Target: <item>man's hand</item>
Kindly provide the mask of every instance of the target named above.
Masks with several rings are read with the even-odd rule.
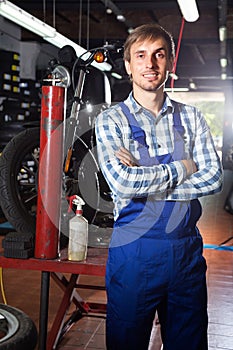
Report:
[[[116,157],[121,161],[121,163],[127,166],[138,166],[137,161],[129,151],[123,147],[119,147],[121,148],[119,150],[115,152]]]
[[[187,159],[189,160],[182,160],[182,164],[183,163],[185,167],[187,172],[187,176],[189,176],[196,172],[197,172],[197,168],[196,165],[192,159]]]

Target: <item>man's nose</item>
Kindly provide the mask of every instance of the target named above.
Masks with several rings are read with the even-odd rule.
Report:
[[[149,68],[154,68],[152,67],[156,66],[156,61],[154,57],[153,56],[149,56],[147,57],[146,66]]]

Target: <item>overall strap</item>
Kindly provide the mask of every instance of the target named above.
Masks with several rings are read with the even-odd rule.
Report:
[[[174,107],[173,120],[173,125],[176,126],[182,126],[181,121],[179,110],[178,103],[176,101],[172,101]]]
[[[124,102],[120,102],[119,104],[123,112],[127,118],[132,132],[133,138],[135,140],[138,142],[138,150],[140,155],[140,159],[141,165],[153,165],[163,163],[167,163],[173,160],[179,160],[183,159],[184,155],[184,141],[183,137],[184,133],[184,128],[181,123],[181,121],[178,104],[177,102],[173,101],[174,107],[173,120],[174,142],[174,150],[172,154],[168,154],[155,157],[150,157],[148,150],[148,146],[146,142],[146,136],[144,130],[141,129],[135,117],[130,111],[128,107]]]
[[[174,110],[173,117],[173,124],[174,144],[174,150],[172,156],[173,160],[179,160],[183,158],[184,158],[184,152],[185,154],[184,147],[184,134],[185,130],[181,123],[181,119],[179,109],[178,103],[175,101],[173,101]]]
[[[134,140],[138,141],[139,144],[147,147],[146,140],[146,136],[144,130],[142,130],[139,126],[137,121],[133,114],[131,113],[128,107],[124,102],[120,102],[119,104],[124,114],[127,118],[132,132],[133,138]]]
[[[178,103],[175,101],[173,101],[174,110],[173,117],[173,128],[175,128],[178,133],[179,133],[181,137],[182,136],[184,135],[184,127],[182,126],[181,121],[179,109]]]

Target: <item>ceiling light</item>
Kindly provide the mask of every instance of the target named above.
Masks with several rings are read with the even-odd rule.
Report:
[[[35,17],[6,0],[0,0],[0,15],[23,27],[36,34],[40,36],[45,40],[55,46],[60,48],[66,45],[70,45],[75,49],[77,56],[80,56],[86,52],[87,50],[81,47],[81,46],[70,40],[61,34],[57,32],[55,28],[48,25],[43,22]],[[107,71],[111,70],[111,65],[106,62],[100,63],[94,62],[91,64],[102,71]]]
[[[179,6],[182,14],[184,18],[187,22],[194,22],[199,18],[199,14],[196,2],[195,0],[177,0]]]
[[[112,12],[113,12],[111,8],[106,8],[106,13],[108,14],[112,14]]]
[[[222,73],[221,76],[221,80],[226,80],[227,78],[227,74],[226,73]]]
[[[223,26],[219,27],[219,40],[222,42],[226,40],[227,38],[227,30],[226,26]]]
[[[192,90],[196,90],[197,88],[196,84],[191,80],[189,84],[190,89]]]
[[[222,68],[226,68],[228,63],[227,58],[221,58],[220,61],[220,65]]]
[[[118,14],[116,17],[118,21],[123,22],[127,21],[126,20],[126,19],[122,14]]]
[[[87,112],[91,113],[93,111],[93,107],[91,103],[87,101],[86,104],[86,108]]]
[[[130,34],[133,32],[134,28],[133,27],[129,27],[127,30],[129,35]]]

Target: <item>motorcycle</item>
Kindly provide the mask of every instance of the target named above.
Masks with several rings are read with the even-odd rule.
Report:
[[[102,175],[97,158],[94,128],[96,116],[110,105],[100,97],[90,111],[88,100],[84,101],[86,76],[93,75],[91,64],[95,62],[102,62],[109,58],[111,50],[119,54],[121,48],[114,45],[105,45],[105,46],[87,51],[83,56],[77,57],[72,47],[63,47],[59,53],[59,60],[52,60],[49,64],[48,73],[44,80],[43,84],[56,84],[65,88],[67,92],[66,97],[65,140],[64,144],[65,156],[62,178],[61,219],[60,229],[65,243],[68,235],[68,222],[72,214],[68,214],[68,198],[74,194],[85,197],[85,189],[91,188],[88,198],[84,198],[86,204],[82,210],[93,230],[101,228],[103,234],[96,238],[99,244],[106,244],[105,232],[112,228],[113,222],[113,205],[109,188]],[[40,125],[26,128],[26,129],[15,136],[4,148],[0,158],[0,205],[6,218],[19,234],[24,233],[35,235],[36,225],[38,171],[40,150]]]

